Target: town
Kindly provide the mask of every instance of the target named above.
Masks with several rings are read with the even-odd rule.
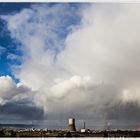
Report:
[[[1,128],[0,131],[0,137],[140,137],[140,131],[136,130],[103,130],[94,130],[86,129],[85,127],[85,123],[83,128],[79,130],[76,130],[75,121],[75,119],[73,118],[69,118],[68,121],[68,125],[67,129],[63,130],[50,130],[46,128],[42,129],[34,128],[16,129],[6,128]]]

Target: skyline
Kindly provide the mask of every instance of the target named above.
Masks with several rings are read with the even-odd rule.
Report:
[[[139,54],[140,50],[140,40],[139,36],[140,32],[140,4],[102,3],[0,3],[0,91],[0,120],[6,122],[7,120],[28,121],[36,120],[41,121],[61,120],[60,123],[67,118],[73,117],[77,120],[84,120],[88,121],[92,120],[93,125],[99,122],[102,124],[107,121],[111,126],[120,124],[126,127],[133,124],[136,129],[140,124],[140,113],[139,109],[140,105],[140,90],[139,86],[140,80]]]

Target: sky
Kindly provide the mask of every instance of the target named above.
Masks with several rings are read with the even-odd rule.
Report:
[[[85,120],[88,127],[94,129],[102,129],[106,123],[112,128],[125,129],[137,129],[140,124],[140,113],[139,109],[140,105],[140,90],[139,86],[140,82],[140,58],[139,54],[140,50],[139,46],[140,42],[139,36],[140,32],[140,4],[102,3],[0,3],[0,91],[0,122],[9,123],[18,123],[39,122],[40,126],[45,123],[51,125],[51,122],[57,126],[66,126],[66,120],[70,117],[76,118],[78,126],[81,126],[81,121]]]

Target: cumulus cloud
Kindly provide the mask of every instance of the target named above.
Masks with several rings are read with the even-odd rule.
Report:
[[[103,103],[104,105],[106,104],[107,106],[109,98],[111,99],[113,104],[113,97],[115,94],[113,86],[101,84],[102,83],[94,83],[92,79],[90,77],[86,76],[82,77],[78,76],[74,76],[70,78],[70,79],[59,82],[48,89],[49,88],[44,87],[40,89],[37,91],[36,100],[38,103],[42,105],[43,104],[44,109],[48,114],[50,111],[50,114],[54,112],[68,113],[70,114],[73,112],[77,112],[77,113],[82,111],[82,109],[88,108],[88,110],[85,110],[83,114],[86,112],[88,112],[86,114],[94,111],[98,111],[99,109],[103,109]],[[104,91],[106,94],[107,98],[104,98]],[[55,112],[54,110],[55,108]]]
[[[14,69],[13,73],[14,72],[17,71],[16,72],[15,76],[20,79],[22,79],[21,81],[26,85],[32,87],[30,88],[36,89],[40,88],[44,83],[45,80],[49,86],[51,82],[50,78],[51,79],[58,76],[58,72],[59,73],[65,72],[62,69],[57,67],[54,63],[57,53],[64,48],[64,41],[63,36],[65,36],[66,32],[68,32],[70,27],[68,26],[70,21],[69,20],[74,18],[73,14],[76,14],[75,10],[68,5],[63,6],[62,4],[57,4],[59,5],[54,5],[53,8],[46,5],[34,5],[29,9],[24,9],[20,12],[14,15],[4,16],[1,17],[7,21],[8,28],[11,33],[11,37],[15,39],[23,45],[22,49],[24,54],[22,62],[20,69]],[[57,14],[55,13],[59,13],[59,17]]]
[[[59,56],[59,62],[64,68],[69,70],[71,73],[75,73],[81,75],[88,75],[92,76],[95,81],[101,81],[109,83],[114,84],[123,91],[130,90],[134,94],[126,99],[130,100],[136,96],[137,99],[139,93],[138,86],[140,78],[139,77],[139,34],[139,29],[140,17],[138,13],[140,4],[106,4],[102,5],[100,4],[96,4],[83,11],[82,24],[75,29],[66,39],[66,48]],[[125,92],[123,96],[130,94]]]
[[[0,113],[1,111],[0,118],[0,123],[4,123],[2,122],[5,121],[5,123],[26,123],[26,120],[41,120],[44,118],[44,114],[42,109],[36,106],[33,101],[33,96],[34,92],[29,88],[21,83],[15,83],[15,81],[9,76],[1,76],[0,79]],[[37,115],[32,115],[34,113]],[[15,119],[16,121],[16,122],[14,121]]]
[[[122,110],[127,113],[127,105],[140,100],[139,87],[140,80],[139,73],[140,70],[139,63],[140,56],[139,55],[140,48],[139,47],[140,41],[139,37],[140,27],[140,16],[139,12],[140,6],[139,4],[91,4],[80,7],[80,11],[76,11],[67,4],[57,4],[51,7],[35,5],[29,9],[25,9],[20,12],[13,15],[6,16],[2,16],[3,19],[7,21],[7,27],[11,33],[11,37],[22,44],[21,50],[25,53],[22,57],[22,64],[14,69],[15,76],[25,85],[31,88],[34,92],[33,100],[38,106],[43,108],[47,115],[53,115],[60,118],[63,116],[76,116],[86,118],[94,118],[95,115],[97,119],[101,118],[118,119],[113,117],[114,112],[110,111],[116,106],[120,106],[126,108]],[[76,25],[68,24],[71,18],[75,21],[75,17],[70,17],[74,14],[81,19]],[[130,112],[135,112],[136,104]],[[121,113],[123,111],[119,109],[115,112]],[[68,34],[64,36],[64,29]]]
[[[26,97],[30,91],[30,89],[29,88],[25,86],[20,83],[16,84],[12,79],[10,76],[1,76],[0,79],[0,104],[3,105],[7,102],[12,102],[10,101],[18,99],[22,98],[21,99]]]

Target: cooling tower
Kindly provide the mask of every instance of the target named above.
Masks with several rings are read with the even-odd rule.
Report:
[[[75,119],[73,118],[69,118],[68,121],[68,130],[71,131],[76,131],[75,123]]]

